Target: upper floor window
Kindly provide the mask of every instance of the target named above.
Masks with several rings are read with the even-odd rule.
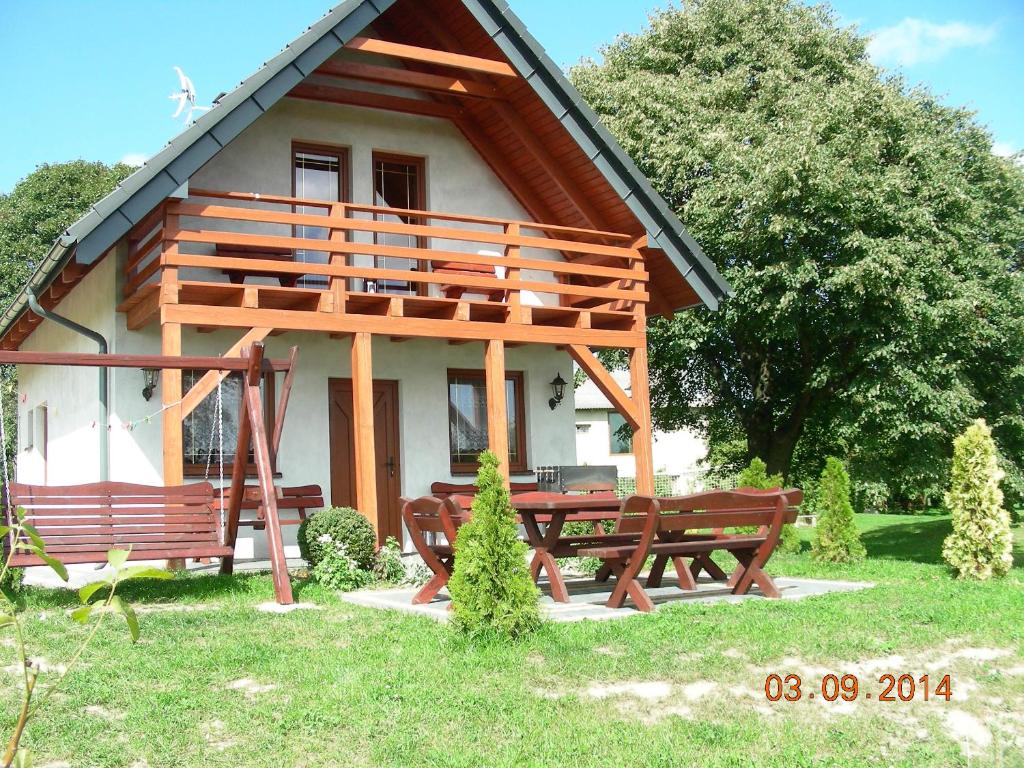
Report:
[[[402,210],[425,210],[425,164],[423,158],[374,153],[373,162],[374,205]],[[384,293],[413,294],[422,293],[421,284],[406,281],[389,279],[373,281],[366,289]],[[424,238],[409,234],[377,232],[374,239],[375,244],[411,248],[425,248]],[[383,269],[413,271],[425,269],[421,260],[397,256],[375,256],[375,267]],[[405,214],[377,213],[374,220],[400,224],[423,224],[422,219],[413,215]]]
[[[345,187],[347,152],[343,149],[296,144],[293,148],[293,197],[321,201],[342,201],[345,197]],[[293,228],[294,237],[306,239],[328,239],[330,233],[327,228],[304,225],[298,225]],[[327,264],[329,252],[301,249],[295,251],[294,257],[297,262]],[[293,212],[306,215],[325,216],[330,212],[325,207],[296,205]],[[322,276],[305,276],[298,283],[303,286],[321,288],[326,286],[328,280]]]

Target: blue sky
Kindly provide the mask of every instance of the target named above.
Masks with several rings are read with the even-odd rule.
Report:
[[[180,64],[195,82],[200,103],[208,104],[219,91],[229,90],[331,7],[332,0],[55,0],[0,0],[0,64],[4,73],[4,118],[0,123],[0,191],[7,191],[39,163],[82,158],[112,162],[122,159],[136,161],[154,153],[183,126],[170,118],[175,106],[166,98],[178,85],[172,66]],[[1024,149],[1024,45],[1024,5],[1018,0],[835,0],[833,6],[844,21],[876,35],[871,52],[877,63],[903,72],[910,82],[923,82],[948,102],[973,108],[989,127],[1002,154]],[[584,56],[592,56],[618,33],[640,31],[649,11],[668,4],[663,0],[510,0],[513,7],[557,63],[567,66]]]

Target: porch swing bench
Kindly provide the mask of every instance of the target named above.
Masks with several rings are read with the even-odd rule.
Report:
[[[245,462],[234,462],[229,485],[216,490],[210,481],[187,485],[155,486],[106,481],[82,485],[46,486],[10,482],[5,459],[3,463],[3,511],[8,520],[20,509],[26,523],[35,528],[46,543],[46,552],[65,564],[104,563],[109,549],[129,549],[129,560],[170,560],[220,558],[220,573],[232,574],[241,511],[245,503]],[[0,364],[80,366],[118,368],[195,369],[242,374],[243,391],[234,456],[248,455],[251,447],[259,481],[257,489],[250,489],[250,504],[258,506],[259,528],[266,532],[276,600],[286,605],[294,602],[283,545],[278,507],[279,490],[274,485],[270,458],[279,445],[298,352],[294,347],[287,361],[265,360],[263,343],[255,342],[237,358],[0,351]],[[272,440],[268,438],[262,407],[261,380],[265,371],[284,371],[286,375]],[[4,538],[5,554],[11,553],[11,566],[20,567],[43,565],[45,561],[20,547],[11,535]],[[300,500],[303,510],[314,502],[312,488]],[[222,482],[224,445],[219,448]],[[4,420],[0,401],[0,433]],[[221,407],[218,383],[218,420]]]
[[[214,507],[215,488],[209,482],[183,486],[162,487],[114,482],[99,482],[72,486],[47,486],[11,483],[10,505],[23,510],[24,521],[34,527],[47,544],[47,552],[66,564],[105,563],[109,549],[130,548],[129,560],[159,560],[198,557],[229,557],[233,555],[233,547],[223,543],[220,518]],[[9,563],[15,567],[46,565],[37,555],[16,549]]]

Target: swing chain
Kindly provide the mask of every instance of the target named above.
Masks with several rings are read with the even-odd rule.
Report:
[[[219,378],[217,387],[214,413],[215,431],[211,430],[208,448],[208,453],[204,479],[209,482],[213,456],[215,435],[218,441],[218,474],[220,502],[221,534],[222,538],[226,535],[225,530],[227,512],[224,505],[224,447],[223,424],[223,378]]]

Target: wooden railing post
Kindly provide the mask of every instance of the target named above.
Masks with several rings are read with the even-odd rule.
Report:
[[[329,217],[332,222],[329,232],[329,238],[332,243],[342,243],[347,241],[347,230],[333,225],[336,220],[347,218],[348,212],[345,203],[338,203],[330,208]],[[332,276],[329,281],[330,290],[333,295],[333,312],[340,313],[345,311],[347,292],[347,278],[342,276]],[[330,252],[329,263],[333,266],[347,266],[347,255],[343,252]]]
[[[513,288],[508,291],[507,303],[510,323],[522,323],[523,318],[521,300],[521,291],[517,288]],[[519,259],[521,252],[520,246],[509,244],[505,250],[505,257],[511,259]],[[521,278],[521,272],[519,268],[507,267],[505,278],[510,281],[520,282]],[[519,236],[521,232],[520,224],[512,222],[506,225],[505,229],[506,235]]]
[[[486,342],[485,363],[485,380],[487,407],[488,447],[497,456],[499,463],[499,470],[503,477],[506,489],[510,487],[509,468],[509,444],[504,342],[500,340],[490,340]]]

